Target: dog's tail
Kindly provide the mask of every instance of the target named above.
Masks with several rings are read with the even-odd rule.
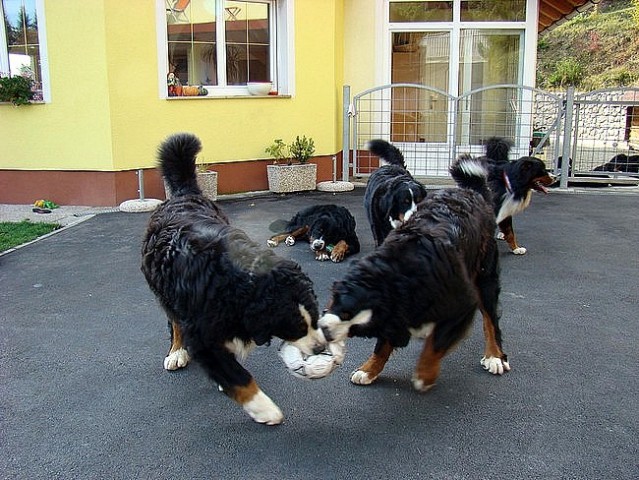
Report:
[[[194,135],[189,133],[178,133],[167,138],[160,146],[158,151],[158,155],[161,172],[164,179],[168,185],[172,196],[178,196],[190,194],[202,194],[196,179],[196,171],[195,158],[202,148],[200,140]]]
[[[379,157],[383,161],[388,164],[401,166],[402,168],[407,169],[404,161],[404,157],[400,150],[388,142],[380,139],[374,139],[367,142],[366,147],[370,152]]]
[[[461,155],[451,166],[449,170],[453,178],[459,187],[473,190],[481,195],[489,203],[492,198],[492,194],[487,182],[488,172],[483,162],[468,155]]]
[[[490,137],[486,142],[485,146],[486,156],[490,159],[497,162],[508,162],[510,150],[513,145],[513,142],[505,138],[499,137]]]

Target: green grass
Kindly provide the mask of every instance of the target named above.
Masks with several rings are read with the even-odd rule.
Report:
[[[20,222],[0,222],[0,253],[33,240],[54,230],[60,228],[60,225],[47,223],[33,223],[29,221],[24,221]]]

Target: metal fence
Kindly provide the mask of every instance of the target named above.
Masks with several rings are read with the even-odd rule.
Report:
[[[638,183],[639,153],[639,88],[608,89],[576,94],[572,88],[563,93],[554,93],[519,85],[496,85],[474,90],[457,97],[428,86],[413,84],[389,84],[364,91],[351,97],[350,87],[344,86],[344,151],[351,154],[344,156],[344,172],[351,170],[354,177],[365,177],[378,167],[378,160],[365,149],[367,141],[377,138],[385,139],[403,151],[409,171],[415,176],[432,177],[449,177],[448,168],[452,160],[462,153],[483,154],[485,140],[494,135],[513,140],[512,159],[529,154],[543,159],[549,169],[562,176],[560,185],[565,187],[569,181],[608,181]],[[570,162],[562,162],[561,158],[569,158]]]

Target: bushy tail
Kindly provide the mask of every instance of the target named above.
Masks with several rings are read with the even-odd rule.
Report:
[[[400,150],[388,142],[380,139],[375,139],[367,142],[366,147],[370,152],[379,157],[388,164],[401,166],[402,168],[407,169],[404,161],[404,157]]]
[[[492,194],[487,183],[488,172],[483,162],[468,155],[462,155],[452,164],[449,170],[453,178],[459,187],[473,190],[480,194],[487,202],[491,202],[492,198]]]
[[[178,133],[167,138],[160,146],[158,150],[158,155],[161,172],[168,186],[172,196],[178,196],[190,194],[201,194],[201,191],[197,183],[196,176],[195,158],[202,148],[200,140],[194,135],[189,133]]]
[[[505,138],[499,137],[490,137],[486,142],[485,146],[486,156],[490,159],[497,162],[508,162],[510,150],[513,145],[513,142]]]

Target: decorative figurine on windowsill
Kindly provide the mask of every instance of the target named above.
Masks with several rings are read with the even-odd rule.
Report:
[[[167,82],[168,94],[170,97],[175,96],[182,96],[182,88],[181,83],[177,75],[173,72],[169,72],[167,75]]]

